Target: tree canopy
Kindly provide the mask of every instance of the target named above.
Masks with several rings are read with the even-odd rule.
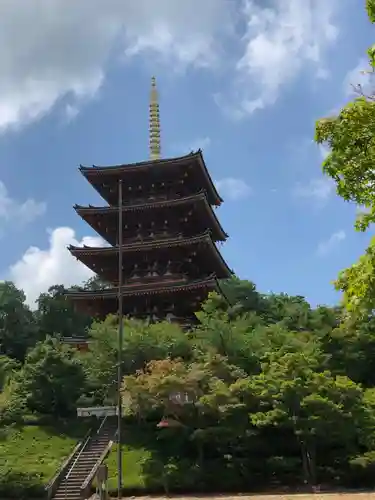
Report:
[[[329,153],[323,163],[323,172],[329,176],[335,182],[337,194],[347,201],[355,204],[362,210],[356,221],[356,230],[366,231],[375,220],[375,174],[373,165],[375,161],[375,90],[374,83],[375,61],[375,44],[367,50],[368,67],[363,69],[370,83],[364,88],[353,82],[355,91],[357,95],[355,99],[343,107],[338,115],[322,119],[317,122],[315,138],[318,143],[328,146]],[[375,238],[373,237],[363,256],[351,267],[341,272],[336,282],[336,288],[344,292],[343,301],[345,308],[351,316],[367,316],[375,307],[375,281],[373,277],[375,273]],[[367,0],[366,4],[369,21],[375,24],[375,4],[373,0]]]

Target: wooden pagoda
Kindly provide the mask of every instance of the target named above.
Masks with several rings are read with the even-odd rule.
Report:
[[[93,228],[109,245],[104,247],[69,247],[70,253],[112,286],[101,290],[70,291],[68,295],[74,302],[76,307],[94,316],[102,318],[111,313],[117,312],[121,295],[123,313],[127,316],[155,321],[165,319],[188,324],[196,318],[194,314],[211,291],[218,290],[218,280],[228,278],[232,274],[215,244],[226,241],[227,236],[219,222],[212,207],[218,207],[222,202],[206,167],[201,150],[181,157],[165,159],[160,158],[160,137],[159,108],[154,78],[152,84],[150,110],[150,160],[138,163],[115,166],[80,167],[80,172],[90,183],[107,203],[106,207],[78,206],[74,207],[79,216]],[[119,272],[119,255],[121,251],[122,276]],[[119,295],[119,281],[122,285]],[[122,242],[118,237],[122,232]],[[119,231],[119,218],[122,223]]]

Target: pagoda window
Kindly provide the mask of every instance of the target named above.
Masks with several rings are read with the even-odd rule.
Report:
[[[159,276],[158,270],[159,266],[157,261],[154,261],[153,265],[152,266],[152,276]]]
[[[138,266],[136,263],[133,268],[130,274],[130,277],[131,279],[138,278],[140,277],[139,272]]]

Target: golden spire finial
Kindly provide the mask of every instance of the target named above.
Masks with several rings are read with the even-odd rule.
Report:
[[[161,155],[160,134],[160,124],[159,111],[158,94],[156,86],[156,81],[155,77],[152,77],[151,82],[150,104],[149,107],[149,143],[150,157],[152,160],[159,159]]]

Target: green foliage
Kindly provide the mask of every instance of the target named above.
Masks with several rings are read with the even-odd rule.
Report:
[[[372,23],[375,23],[375,0],[366,0],[366,5],[367,11],[369,18]]]
[[[338,195],[346,201],[353,202],[364,209],[358,217],[356,223],[356,229],[362,231],[367,230],[371,224],[375,222],[375,194],[374,185],[375,179],[373,166],[375,159],[375,97],[373,88],[367,95],[362,87],[356,86],[358,97],[344,106],[338,115],[319,120],[316,125],[315,139],[317,143],[327,145],[330,151],[323,163],[323,172],[329,176],[335,182]],[[375,241],[373,238],[365,253],[356,264],[341,272],[335,284],[336,288],[343,291],[343,303],[351,318],[365,318],[375,307],[374,262],[374,254]],[[375,70],[375,46],[371,46],[367,52],[369,68],[363,68],[372,83]],[[369,18],[371,22],[375,22],[375,7],[374,0],[367,0],[366,5]]]
[[[78,439],[82,438],[87,431],[87,422],[64,422],[57,422],[53,425],[43,427],[31,426],[12,427],[0,441],[0,497],[8,499],[34,498],[39,499],[44,497],[44,487],[54,475],[63,462],[70,454]]]
[[[34,474],[21,471],[15,472],[11,470],[6,470],[0,469],[0,491],[4,498],[11,499],[41,499],[44,495],[44,487],[39,475],[34,473]]]
[[[371,440],[375,422],[375,415],[368,412],[369,408],[365,403],[362,388],[343,375],[335,377],[328,371],[318,371],[321,364],[321,355],[316,351],[288,353],[281,355],[277,353],[270,362],[264,365],[262,373],[252,378],[250,382],[251,392],[257,397],[259,410],[251,414],[251,422],[256,426],[268,427],[273,426],[281,426],[291,430],[301,450],[305,481],[311,484],[316,484],[317,462],[323,458],[319,454],[323,440],[326,447],[338,448],[347,456],[356,451],[359,437],[366,441]]]
[[[123,356],[122,354],[123,364],[122,368],[124,374],[133,373],[137,370],[142,368],[151,360],[163,359],[169,356],[173,358],[180,357],[187,359],[192,358],[193,347],[185,333],[176,325],[165,322],[149,325],[139,321],[131,320],[125,320],[124,325]],[[117,371],[117,355],[118,321],[114,316],[110,316],[103,323],[94,323],[90,331],[91,340],[88,353],[82,356],[82,362],[85,368],[89,389],[97,402],[113,397],[116,389]]]
[[[42,293],[37,300],[38,308],[35,315],[39,331],[43,337],[54,334],[64,337],[86,337],[88,329],[92,322],[91,318],[75,311],[72,303],[65,294],[66,290],[64,286],[60,285],[56,285],[49,288],[48,293]]]
[[[372,316],[356,321],[340,323],[341,309],[322,306],[312,309],[303,297],[283,294],[260,295],[251,282],[235,279],[225,282],[226,293],[232,300],[231,304],[213,293],[197,314],[200,324],[188,332],[166,322],[150,325],[141,321],[124,320],[124,339],[122,357],[124,418],[126,422],[124,450],[125,487],[130,491],[170,492],[247,491],[275,486],[299,486],[303,483],[341,484],[351,486],[369,482],[373,465],[372,459],[375,448],[375,323]],[[118,322],[114,316],[92,324],[86,335],[90,336],[89,352],[81,353],[64,346],[55,335],[35,343],[35,338],[44,337],[47,332],[46,324],[55,325],[54,311],[64,327],[75,328],[70,311],[61,309],[61,295],[54,289],[39,302],[48,305],[43,311],[45,322],[41,333],[41,306],[34,317],[37,333],[24,359],[20,361],[5,355],[0,356],[0,425],[3,429],[0,444],[0,459],[7,457],[7,468],[0,470],[0,487],[10,496],[19,492],[36,491],[46,479],[41,469],[30,464],[44,461],[31,453],[30,463],[20,457],[22,446],[16,446],[8,457],[10,441],[26,440],[24,422],[30,419],[59,417],[73,414],[77,405],[114,403],[116,398]],[[60,453],[42,443],[36,445],[40,456],[52,461],[56,470],[63,459]],[[111,489],[116,485],[115,455],[109,457]],[[46,431],[43,439],[55,447],[58,441]],[[171,423],[169,427],[159,429],[156,424],[165,419]],[[66,436],[65,446],[71,451],[74,440]],[[11,481],[13,490],[6,490],[1,479]],[[64,428],[59,439],[68,433]],[[11,465],[18,460],[20,468]],[[77,318],[79,328],[84,324]]]
[[[32,313],[25,303],[25,296],[23,292],[17,289],[13,283],[5,281],[0,283],[0,353],[6,355],[19,361],[23,361],[28,348],[32,347],[39,338],[39,334]]]
[[[62,344],[57,340],[50,337],[43,342],[39,342],[28,354],[23,366],[15,379],[17,386],[14,392],[24,400],[26,406],[30,411],[42,414],[50,414],[58,416],[68,416],[76,410],[76,403],[85,386],[85,380],[83,368],[79,361],[75,356],[75,352]]]
[[[13,359],[9,357],[4,355],[0,355],[0,390],[2,390],[4,386],[5,386],[9,379],[13,374],[19,367],[20,366],[18,362]]]

